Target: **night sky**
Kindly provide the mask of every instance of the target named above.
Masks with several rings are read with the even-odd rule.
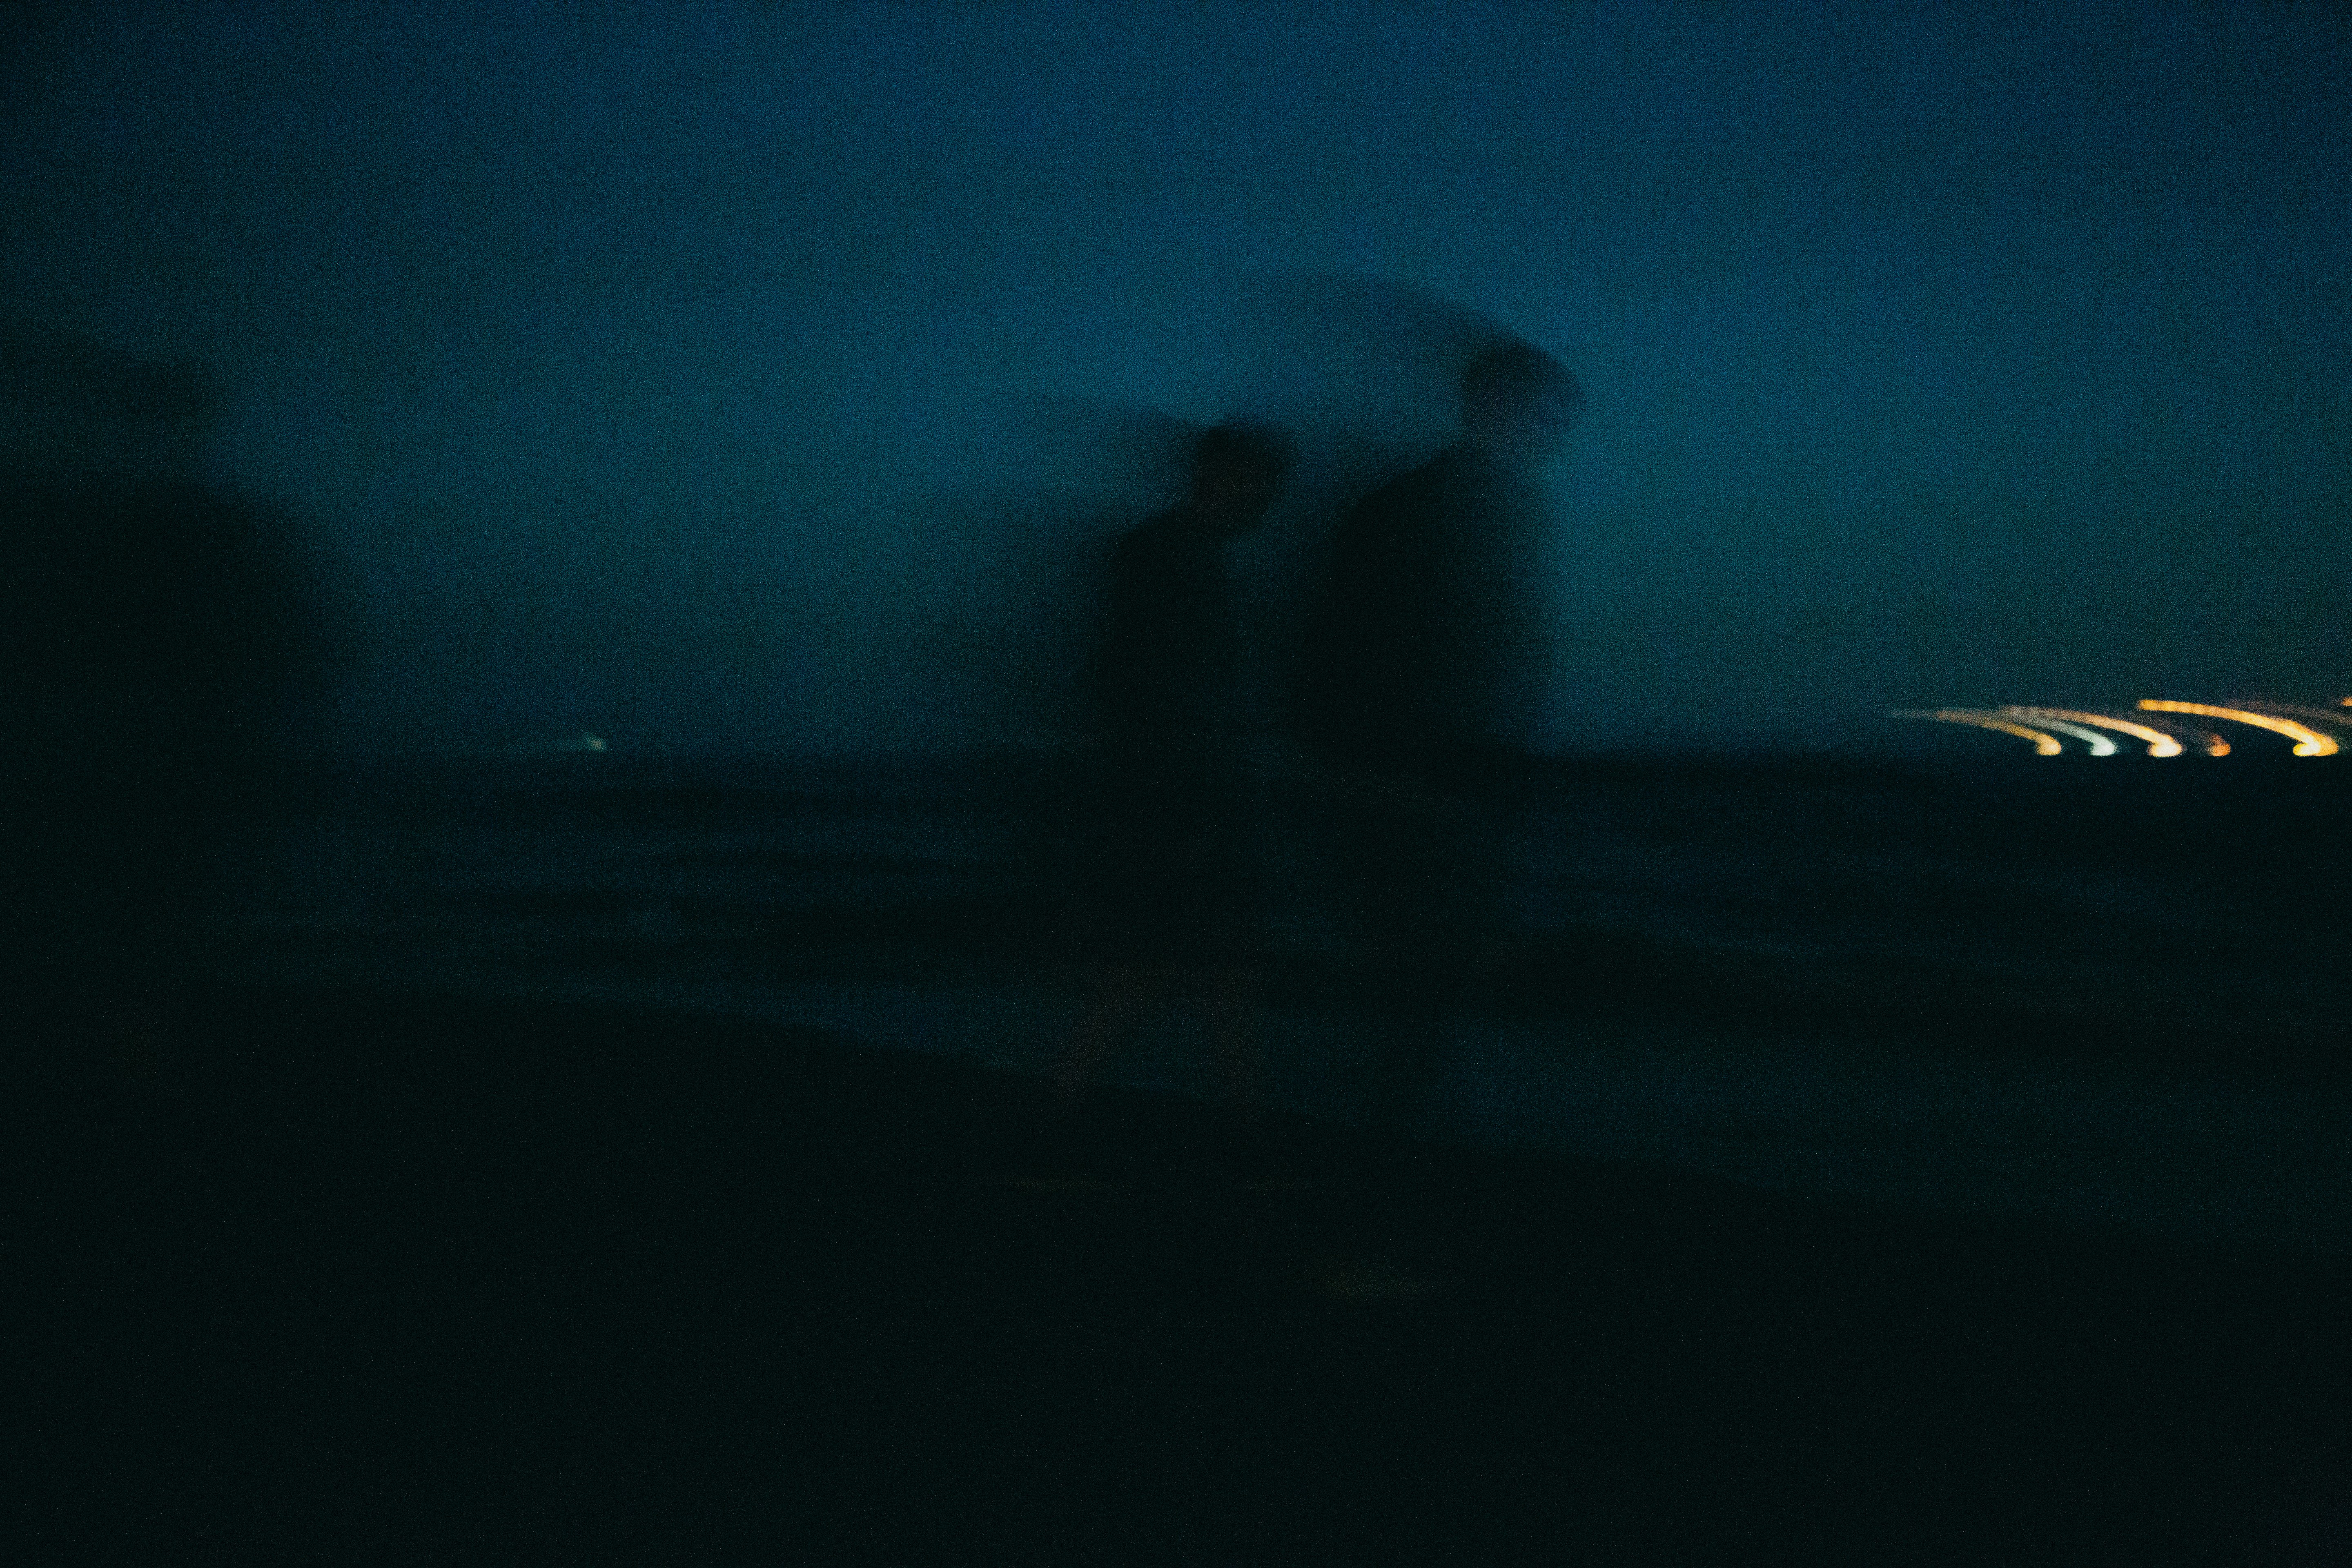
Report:
[[[2352,696],[2352,11],[2338,5],[1777,5],[1248,0],[360,6],[299,4],[11,10],[0,101],[0,325],[201,370],[221,406],[202,459],[215,479],[276,502],[315,536],[354,616],[353,734],[395,748],[485,745],[593,728],[622,744],[825,751],[1048,741],[1066,716],[1076,565],[1106,530],[1165,499],[1174,425],[1238,412],[1294,421],[1307,453],[1294,502],[1239,555],[1261,624],[1276,627],[1330,507],[1443,441],[1450,310],[1504,325],[1556,353],[1584,379],[1591,408],[1557,476],[1560,528],[1540,574],[1565,625],[1553,744],[1888,744],[1888,707]]]

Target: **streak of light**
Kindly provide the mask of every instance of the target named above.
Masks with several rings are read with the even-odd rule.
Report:
[[[2092,756],[2113,756],[2116,751],[2116,742],[2097,730],[2080,724],[2055,720],[2045,716],[2037,717],[2037,722],[2046,729],[2059,731],[2084,742]]]
[[[2336,741],[2290,720],[2244,710],[2210,705],[2141,699],[2137,706],[2147,710],[2191,713],[2227,720],[2266,729],[2294,740],[2294,756],[2330,756],[2339,750]]]
[[[2294,718],[2313,721],[2322,726],[2340,726],[2352,721],[2352,716],[2327,709],[2264,701],[2250,702],[2245,705],[2252,710],[2279,716]],[[2324,731],[2335,735],[2333,728]]]
[[[1923,719],[1971,725],[2001,731],[2032,742],[2039,755],[2048,756],[2060,754],[2063,748],[2054,736],[1990,713],[1974,710],[1895,710],[1893,717]]]
[[[2126,720],[2095,713],[2006,705],[2000,712],[2021,720],[2044,721],[2055,724],[2089,725],[2116,731],[2148,742],[2149,757],[2170,757],[2184,754],[2179,738],[2161,730]]]

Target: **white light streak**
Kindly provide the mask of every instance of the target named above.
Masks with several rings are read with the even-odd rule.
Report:
[[[2091,712],[2005,705],[2000,710],[2003,714],[2027,721],[2048,722],[2062,729],[2074,725],[2088,725],[2116,731],[2148,742],[2149,757],[2172,757],[2183,754],[2183,749],[2178,738],[2159,729],[2126,720]],[[2094,754],[2105,754],[2094,747]]]
[[[2042,727],[2067,734],[2084,742],[2092,756],[2108,756],[2116,753],[2115,742],[2095,729],[2083,725],[2056,720],[2043,716],[2036,720]]]

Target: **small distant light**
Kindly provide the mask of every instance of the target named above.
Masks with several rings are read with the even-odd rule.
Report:
[[[583,736],[583,742],[587,750],[600,752],[607,750],[607,742],[602,738],[593,733],[589,733]]]
[[[2090,725],[2116,731],[2147,742],[2149,757],[2171,757],[2184,754],[2179,738],[2156,728],[2109,716],[2086,712],[2006,705],[2000,711],[2014,718],[2052,723],[2058,726]],[[2094,747],[2094,754],[2107,754]]]
[[[2056,738],[2042,731],[2030,728],[1991,713],[1976,710],[1895,710],[1891,716],[1966,724],[2008,733],[2032,742],[2039,755],[2049,756],[2061,754],[2063,747]]]
[[[2245,710],[2210,705],[2142,699],[2136,706],[2147,710],[2193,713],[2261,727],[2296,741],[2293,755],[2315,757],[2335,754],[2339,749],[2336,740],[2287,719]]]

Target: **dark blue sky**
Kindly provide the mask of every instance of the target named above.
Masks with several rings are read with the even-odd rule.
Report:
[[[1204,419],[1238,407],[1302,423],[1313,498],[1439,437],[1436,374],[1381,301],[1431,294],[1511,325],[1580,372],[1593,410],[1558,479],[1562,527],[1546,574],[1568,630],[1554,719],[1560,742],[1869,739],[1889,705],[2352,695],[2345,634],[2352,567],[2352,92],[2344,7],[2150,4],[1951,6],[1552,4],[791,4],[341,6],[305,2],[13,23],[0,314],[210,369],[227,400],[213,464],[320,529],[366,603],[364,715],[419,744],[593,724],[642,740],[824,749],[1017,737],[1048,727],[1062,649],[1036,609],[1076,521],[1150,504],[1123,407]],[[1304,501],[1244,558],[1269,612],[1318,518]],[[1296,271],[1375,279],[1315,319]]]

